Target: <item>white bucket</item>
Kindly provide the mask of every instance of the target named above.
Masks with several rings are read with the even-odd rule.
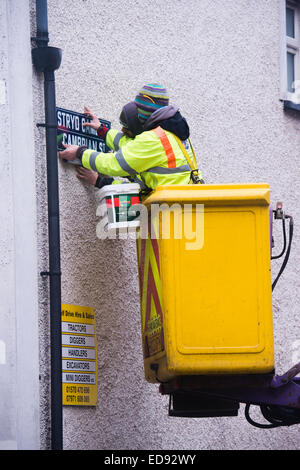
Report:
[[[131,183],[126,183],[122,184],[105,185],[99,192],[102,220],[105,218],[107,222],[104,226],[104,230],[108,232],[118,229],[126,229],[128,228],[135,229],[140,226],[140,220],[135,220],[139,218],[139,213],[135,214],[134,213],[129,214],[130,208],[135,204],[140,204],[140,188],[139,184]]]

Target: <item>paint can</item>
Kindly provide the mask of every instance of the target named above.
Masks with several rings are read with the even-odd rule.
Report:
[[[108,232],[112,231],[116,232],[116,229],[129,229],[134,230],[140,226],[139,213],[133,206],[141,203],[140,192],[140,188],[139,184],[131,183],[125,183],[123,184],[115,184],[104,186],[99,192],[102,221],[104,225],[104,230]]]

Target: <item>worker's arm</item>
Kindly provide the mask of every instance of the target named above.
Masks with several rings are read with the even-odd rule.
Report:
[[[91,110],[91,109],[86,106],[84,108],[84,114],[88,116],[92,120],[83,124],[84,127],[90,127],[95,130],[96,130],[97,134],[100,138],[104,140],[107,146],[114,151],[116,151],[124,145],[126,145],[132,138],[128,136],[121,131],[114,129],[109,129],[104,125],[100,123],[98,118]]]
[[[123,177],[132,176],[139,174],[151,168],[165,164],[165,155],[162,149],[161,143],[154,133],[150,132],[144,132],[130,141],[116,152],[110,153],[97,152],[93,150],[73,145],[62,144],[66,149],[58,154],[61,160],[74,160],[76,157],[80,159],[83,167],[94,170],[101,174],[109,176],[119,176]]]
[[[118,151],[121,147],[128,144],[132,139],[121,131],[119,130],[113,129],[109,129],[105,134],[105,142],[108,147],[114,151]],[[101,131],[99,129],[98,136]]]
[[[125,177],[130,175],[132,176],[143,172],[150,168],[162,165],[163,156],[160,142],[152,132],[144,132],[121,147],[117,152],[109,153],[96,152],[90,149],[83,149],[78,151],[77,155],[81,160],[83,167],[97,171],[98,173],[110,176],[120,176]]]
[[[92,170],[89,170],[80,166],[76,166],[76,168],[77,178],[81,180],[82,182],[87,183],[98,188],[101,188],[106,185],[113,184],[114,180],[112,177],[103,177],[96,172]]]

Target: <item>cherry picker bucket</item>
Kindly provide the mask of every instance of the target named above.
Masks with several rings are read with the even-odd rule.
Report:
[[[145,377],[150,382],[166,381],[177,376],[188,375],[231,374],[258,374],[271,372],[274,367],[271,276],[270,271],[270,192],[268,184],[229,184],[215,185],[160,186],[143,202],[148,209],[149,227],[155,225],[155,230],[149,231],[147,238],[138,240],[138,251],[141,303],[142,330]],[[199,240],[192,240],[186,229],[188,225],[193,228]],[[153,207],[165,209],[157,212],[157,216],[153,218]],[[163,236],[169,229],[170,237]]]

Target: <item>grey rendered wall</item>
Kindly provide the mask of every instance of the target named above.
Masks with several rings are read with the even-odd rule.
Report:
[[[63,48],[63,63],[56,76],[58,106],[81,112],[86,103],[101,117],[112,121],[113,126],[118,126],[118,118],[122,105],[133,99],[138,89],[147,82],[160,82],[168,88],[172,103],[176,103],[190,124],[192,141],[197,153],[200,168],[207,183],[254,182],[269,182],[273,201],[282,200],[287,211],[295,216],[296,230],[290,263],[274,293],[274,321],[277,373],[284,373],[291,365],[295,342],[299,340],[298,306],[300,293],[299,276],[300,241],[297,226],[300,219],[299,148],[300,121],[298,115],[284,113],[280,96],[280,0],[228,0],[225,8],[223,0],[156,0],[148,3],[138,0],[59,0],[48,2],[50,45]],[[99,402],[96,408],[64,407],[64,445],[66,449],[296,449],[300,443],[298,427],[264,431],[253,428],[245,421],[242,407],[238,418],[190,419],[169,418],[167,414],[168,398],[159,396],[158,387],[144,382],[140,326],[139,297],[135,245],[133,241],[103,241],[96,237],[98,192],[76,180],[74,168],[59,164],[60,188],[63,302],[91,306],[96,309],[99,363]],[[49,446],[48,387],[49,379],[47,325],[47,288],[41,282],[40,289],[42,380],[42,446]],[[36,131],[36,142],[40,259],[42,269],[47,260],[45,177],[42,131]],[[35,76],[34,83],[35,119],[43,119],[42,78]],[[273,264],[273,277],[280,264]]]

